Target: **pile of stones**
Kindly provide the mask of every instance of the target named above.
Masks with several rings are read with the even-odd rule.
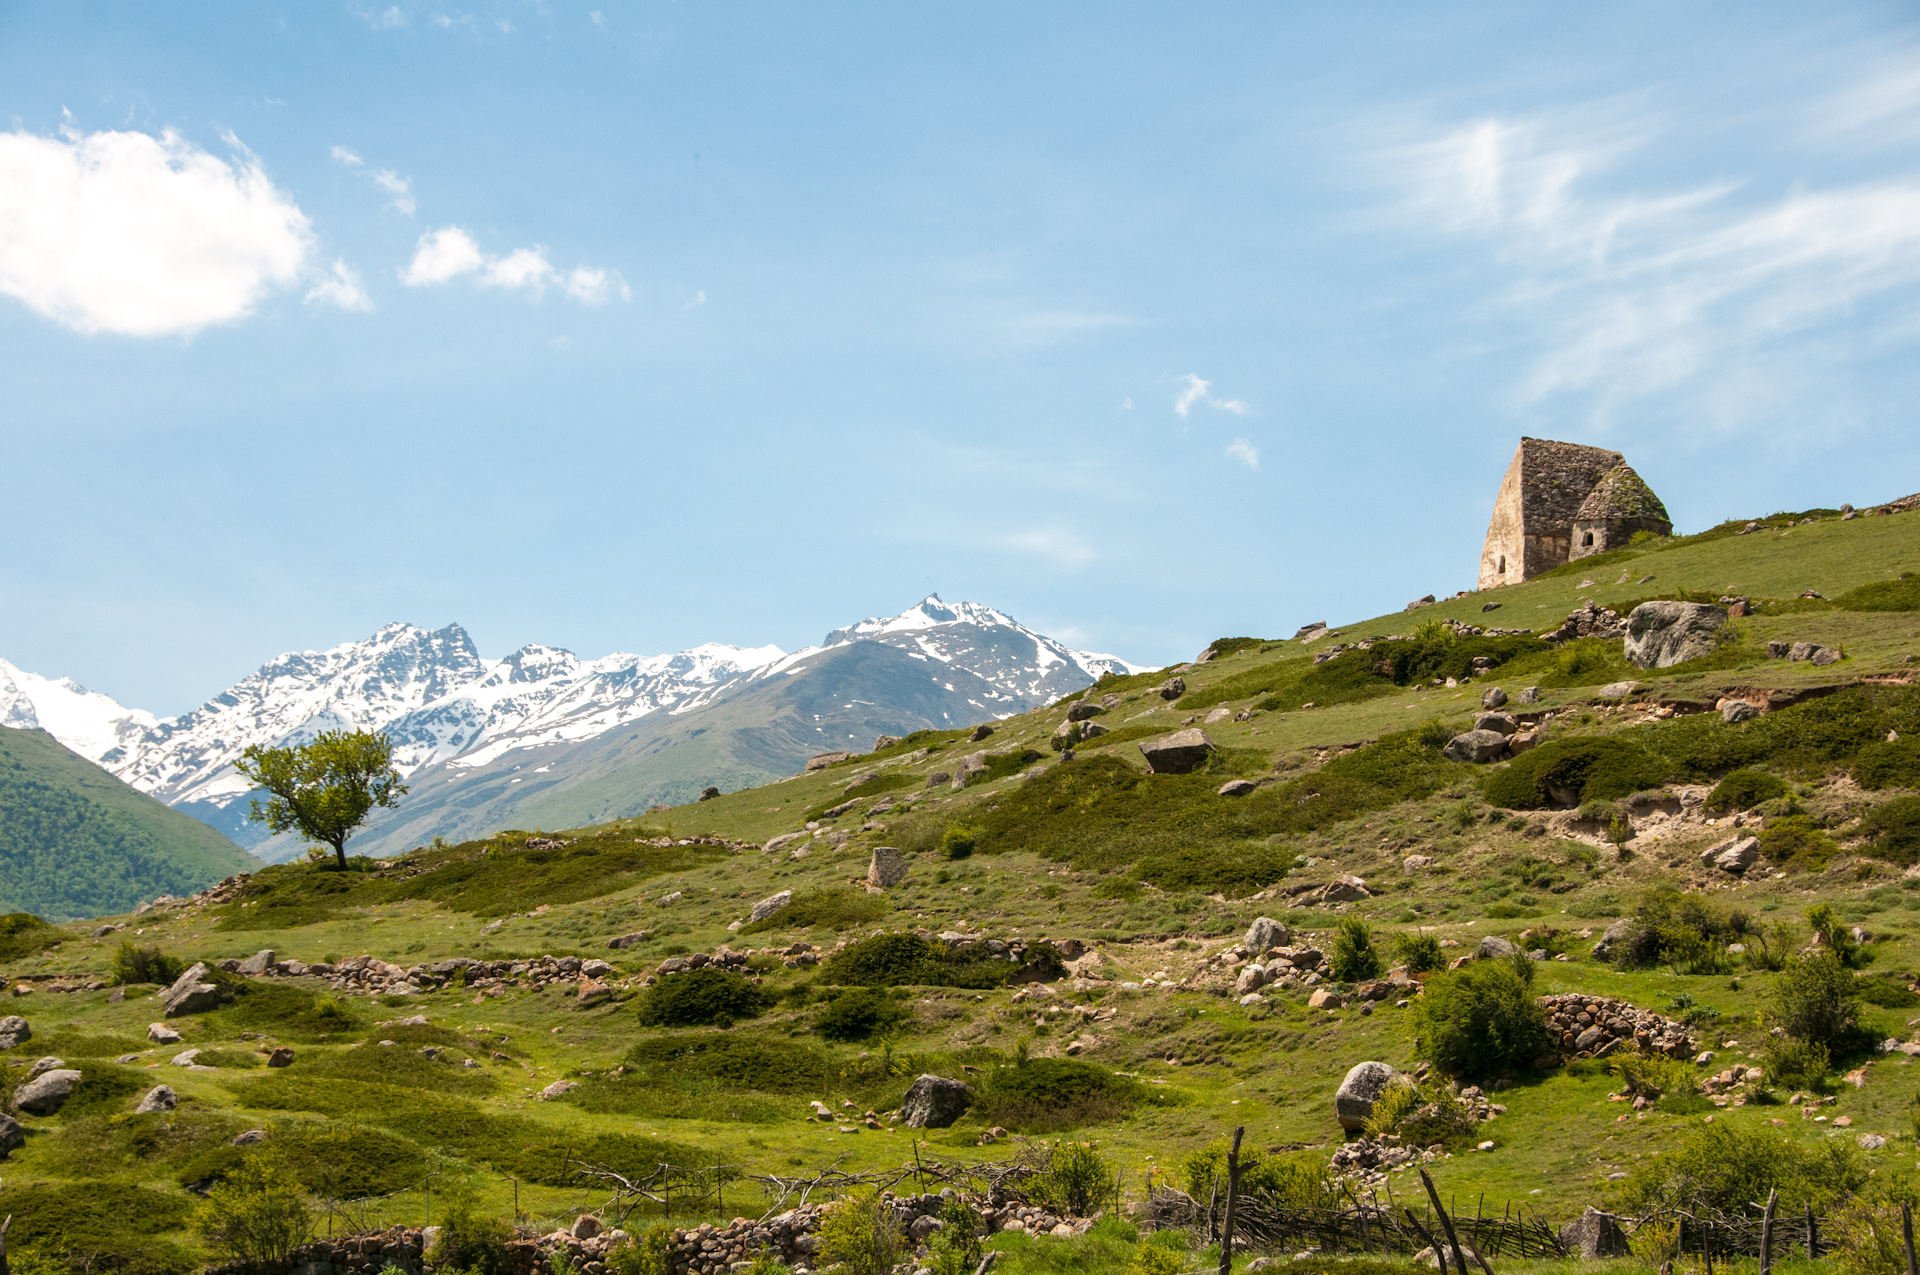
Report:
[[[1627,632],[1627,621],[1614,610],[1597,606],[1589,598],[1569,614],[1566,620],[1558,629],[1541,635],[1542,639],[1554,645],[1587,637],[1624,638]]]
[[[1451,1157],[1441,1143],[1424,1148],[1403,1145],[1399,1135],[1390,1134],[1379,1138],[1360,1138],[1337,1147],[1329,1160],[1329,1174],[1333,1177],[1350,1181],[1360,1188],[1378,1188],[1386,1182],[1389,1173]]]
[[[278,1270],[304,1275],[345,1275],[349,1272],[377,1272],[391,1268],[413,1275],[435,1269],[426,1256],[438,1227],[426,1231],[398,1226],[386,1231],[332,1240],[317,1240],[293,1249]],[[234,1263],[209,1268],[208,1275],[252,1275],[260,1269],[256,1264]]]
[[[721,1275],[739,1264],[752,1261],[756,1254],[767,1251],[792,1267],[808,1266],[818,1243],[817,1233],[824,1210],[820,1205],[806,1205],[760,1222],[736,1216],[726,1227],[708,1223],[695,1228],[674,1229],[666,1260],[672,1275]]]
[[[487,961],[463,957],[451,958],[427,964],[401,966],[366,953],[335,963],[282,960],[269,948],[244,959],[229,959],[217,963],[224,971],[249,977],[306,977],[326,979],[333,991],[366,994],[415,994],[435,990],[457,981],[474,990],[509,989],[531,990],[552,985],[592,984],[615,978],[620,971],[604,960],[546,955],[531,959]]]
[[[1645,1053],[1659,1053],[1675,1059],[1690,1059],[1698,1052],[1695,1040],[1685,1025],[1616,998],[1590,996],[1580,993],[1565,993],[1540,997],[1538,1002],[1546,1012],[1550,1030],[1557,1038],[1560,1051],[1570,1058],[1603,1057],[1630,1045]]]

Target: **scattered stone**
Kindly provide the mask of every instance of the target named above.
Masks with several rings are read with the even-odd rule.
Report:
[[[1595,694],[1596,698],[1605,699],[1626,699],[1641,689],[1641,684],[1634,681],[1623,681],[1608,684],[1600,688]]]
[[[952,776],[948,771],[936,771],[929,774],[926,781],[926,787],[930,789],[950,783]]]
[[[1497,731],[1476,729],[1456,736],[1443,748],[1444,755],[1455,761],[1485,764],[1498,760],[1507,752],[1507,736]]]
[[[8,1015],[0,1019],[0,1049],[12,1049],[32,1038],[32,1032],[27,1019],[17,1015]]]
[[[1492,730],[1508,738],[1519,731],[1519,722],[1509,714],[1501,712],[1483,712],[1476,717],[1474,730]]]
[[[1487,688],[1482,695],[1482,708],[1491,710],[1500,708],[1508,702],[1508,697],[1502,688],[1496,686]]]
[[[1251,958],[1261,956],[1271,948],[1290,945],[1292,941],[1292,933],[1282,921],[1266,916],[1260,916],[1253,921],[1243,940],[1243,945]]]
[[[823,769],[843,761],[850,760],[853,754],[845,749],[820,753],[809,758],[805,764],[805,770],[809,772]]]
[[[870,889],[889,889],[907,879],[910,871],[909,861],[896,847],[877,846],[873,849],[866,881]]]
[[[146,1093],[134,1109],[134,1114],[148,1114],[174,1110],[177,1105],[177,1095],[170,1086],[163,1084],[154,1087]]]
[[[953,1124],[966,1110],[974,1095],[972,1088],[961,1081],[922,1073],[911,1085],[902,1101],[900,1109],[903,1124],[916,1128],[946,1128]]]
[[[1335,1115],[1342,1129],[1351,1132],[1361,1131],[1372,1114],[1375,1102],[1390,1085],[1402,1079],[1401,1073],[1386,1063],[1368,1061],[1355,1065],[1345,1076],[1335,1095]]]
[[[1315,990],[1308,999],[1308,1007],[1315,1009],[1336,1009],[1342,1007],[1344,999],[1340,994],[1328,988],[1323,987]]]
[[[1434,595],[1428,594],[1407,604],[1404,610],[1409,611],[1415,610],[1425,606],[1434,604],[1436,600]]]
[[[1161,774],[1187,774],[1199,767],[1215,749],[1211,740],[1198,728],[1188,728],[1156,739],[1141,742],[1140,748],[1151,772]]]
[[[985,724],[976,725],[968,737],[969,742],[981,742],[992,736],[995,730],[993,726]]]
[[[1540,997],[1537,1002],[1545,1011],[1551,1035],[1557,1037],[1560,1050],[1568,1054],[1602,1056],[1618,1048],[1659,1054],[1678,1059],[1690,1059],[1700,1052],[1687,1026],[1619,999],[1593,996],[1582,993],[1564,993]],[[1600,1030],[1589,1038],[1588,1032],[1596,1027]]]
[[[0,1160],[6,1159],[13,1151],[23,1145],[26,1139],[24,1130],[18,1121],[8,1115],[0,1114]]]
[[[229,1140],[229,1145],[242,1147],[258,1145],[266,1141],[268,1136],[267,1130],[263,1128],[252,1128],[239,1133]]]
[[[1235,779],[1225,783],[1216,791],[1219,796],[1237,797],[1250,795],[1257,790],[1258,785],[1252,781],[1243,779]]]
[[[1226,705],[1221,705],[1210,711],[1204,719],[1204,723],[1210,725],[1232,719],[1234,714],[1232,708]]]
[[[569,1232],[574,1239],[581,1240],[593,1239],[601,1234],[603,1228],[600,1219],[592,1214],[583,1214],[575,1220]]]
[[[199,1065],[198,1059],[204,1051],[198,1047],[185,1050],[174,1056],[170,1061],[170,1065],[192,1067]]]
[[[1758,716],[1761,711],[1759,707],[1745,700],[1730,699],[1721,702],[1719,710],[1725,722],[1732,724],[1746,721]]]
[[[578,1086],[576,1081],[560,1080],[552,1083],[540,1091],[537,1097],[544,1100],[552,1100],[563,1096]]]
[[[267,1066],[275,1068],[282,1068],[291,1065],[295,1055],[293,1047],[281,1045],[271,1051],[267,1060]]]
[[[1476,953],[1477,959],[1511,958],[1519,950],[1509,941],[1496,935],[1485,935],[1481,940]]]
[[[228,997],[216,983],[208,981],[209,967],[203,962],[196,962],[180,975],[163,996],[164,1013],[167,1018],[209,1011],[219,1007]]]
[[[1630,1251],[1628,1240],[1616,1217],[1588,1206],[1580,1218],[1561,1228],[1559,1235],[1562,1245],[1582,1260],[1589,1261],[1627,1256]]]
[[[83,1073],[78,1070],[58,1068],[46,1072],[18,1087],[13,1093],[12,1106],[31,1115],[44,1117],[56,1114],[71,1096]]]
[[[1169,701],[1176,700],[1185,694],[1186,686],[1182,678],[1175,676],[1168,679],[1157,689],[1162,698]]]
[[[750,913],[750,920],[756,922],[774,914],[788,906],[792,900],[793,894],[792,889],[781,891],[754,904]]]
[[[1711,847],[1702,854],[1702,866],[1709,866],[1730,874],[1739,875],[1751,867],[1759,859],[1759,839],[1753,835],[1727,839]]]
[[[1070,722],[1082,722],[1101,715],[1105,710],[1096,703],[1085,700],[1075,702],[1069,706],[1066,720]]]
[[[276,962],[276,952],[271,949],[264,949],[241,961],[234,972],[251,977],[259,977],[271,970]]]
[[[610,949],[621,950],[641,943],[652,937],[649,931],[638,931],[608,939],[606,946]]]

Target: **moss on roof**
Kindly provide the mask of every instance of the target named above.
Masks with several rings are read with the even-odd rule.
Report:
[[[1654,518],[1670,524],[1670,518],[1661,500],[1630,466],[1623,463],[1609,471],[1586,497],[1575,516],[1574,522],[1606,520]]]

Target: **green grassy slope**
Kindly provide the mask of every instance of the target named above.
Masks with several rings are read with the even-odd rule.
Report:
[[[55,920],[121,912],[139,902],[162,893],[187,894],[233,873],[259,867],[258,861],[209,827],[134,790],[39,730],[0,730],[0,908],[34,912]]]
[[[660,814],[575,830],[567,847],[484,839],[344,876],[300,866],[269,869],[243,897],[141,916],[139,939],[186,959],[241,957],[264,947],[307,962],[371,953],[399,964],[571,954],[610,959],[617,972],[582,999],[575,984],[463,986],[377,999],[300,979],[264,984],[237,1007],[175,1020],[191,1044],[218,1051],[214,1071],[186,1071],[139,1039],[159,1007],[139,988],[118,1003],[84,985],[106,969],[119,934],[96,942],[75,927],[60,948],[0,968],[49,980],[25,1005],[36,1039],[0,1059],[15,1069],[50,1051],[98,1069],[90,1104],[37,1121],[11,1168],[0,1207],[18,1213],[27,1188],[78,1200],[145,1199],[152,1236],[98,1219],[94,1252],[143,1245],[182,1266],[201,1251],[179,1218],[235,1130],[260,1126],[323,1195],[379,1194],[374,1219],[420,1221],[419,1178],[495,1217],[520,1209],[542,1231],[604,1201],[560,1163],[569,1148],[608,1163],[725,1163],[753,1173],[888,1167],[924,1154],[978,1162],[1009,1153],[981,1136],[997,1122],[1023,1138],[1054,1137],[1060,1110],[986,1106],[944,1131],[807,1120],[809,1100],[886,1113],[920,1071],[963,1076],[986,1090],[1021,1057],[1084,1060],[1102,1076],[1140,1082],[1068,1132],[1097,1141],[1135,1200],[1149,1179],[1181,1181],[1185,1157],[1238,1124],[1255,1147],[1320,1167],[1342,1139],[1331,1098],[1347,1068],[1369,1058],[1409,1067],[1425,1056],[1410,1007],[1310,1008],[1306,989],[1277,990],[1244,1007],[1211,969],[1257,915],[1278,916],[1324,950],[1341,920],[1362,919],[1388,955],[1402,937],[1434,937],[1451,959],[1495,933],[1567,955],[1535,966],[1534,994],[1580,990],[1690,1020],[1713,1065],[1680,1067],[1692,1084],[1735,1062],[1759,1064],[1781,974],[1751,965],[1719,935],[1693,956],[1628,970],[1589,955],[1597,935],[1654,891],[1677,889],[1808,942],[1807,911],[1822,903],[1867,933],[1860,1032],[1838,1048],[1822,1106],[1668,1100],[1635,1113],[1599,1067],[1523,1069],[1492,1082],[1506,1112],[1430,1167],[1442,1195],[1569,1220],[1587,1205],[1623,1207],[1633,1175],[1709,1129],[1772,1135],[1797,1148],[1838,1147],[1889,1182],[1912,1158],[1920,1077],[1906,1054],[1872,1052],[1920,1013],[1920,879],[1902,865],[1920,850],[1874,840],[1866,816],[1914,795],[1899,738],[1920,735],[1920,613],[1795,606],[1736,621],[1736,642],[1696,666],[1632,674],[1646,689],[1625,704],[1596,699],[1597,682],[1619,673],[1607,651],[1537,652],[1522,642],[1489,676],[1452,687],[1379,676],[1371,660],[1316,666],[1299,643],[1261,643],[1215,661],[1095,687],[1118,700],[1094,720],[1109,729],[1062,764],[1049,744],[1067,704],[1005,720],[980,744],[956,730]],[[645,978],[674,954],[856,939],[885,928],[1084,940],[1093,952],[1048,989],[911,983],[883,994],[903,1017],[893,1035],[827,1036],[844,971],[754,957],[763,1003],[729,1028],[649,1026]],[[1902,516],[1682,542],[1563,577],[1340,627],[1344,637],[1407,632],[1437,616],[1548,629],[1577,601],[1654,597],[1663,585],[1786,600],[1809,588],[1831,596],[1914,569],[1913,524]],[[1472,721],[1486,685],[1542,685],[1539,759],[1597,745],[1631,760],[1572,779],[1597,806],[1559,810],[1499,797],[1534,761],[1479,767],[1446,761],[1433,746]],[[1750,816],[1669,813],[1737,766],[1762,769],[1786,793]],[[1147,776],[1138,741],[1191,723],[1203,725],[1220,750],[1201,774]],[[1700,852],[1734,833],[1777,826],[1804,839],[1742,878],[1701,867]],[[1729,691],[1764,700],[1771,691],[1837,690],[1739,725],[1704,710]],[[1007,1270],[1089,1269],[1067,1241],[1005,1239]],[[911,873],[882,895],[857,887],[876,845],[900,848]],[[124,1117],[141,1088],[163,1079],[182,1094],[181,1111],[163,1122]],[[1847,651],[1830,667],[1766,659],[1771,638],[1820,641]],[[1366,880],[1369,898],[1315,907],[1301,894],[1344,873]],[[724,1215],[756,1215],[772,1202],[744,1180],[728,1186]],[[978,750],[988,769],[964,789],[928,781]],[[755,900],[793,889],[791,909],[739,930]],[[293,1066],[268,1072],[258,1054],[280,1041],[295,1046]],[[1434,668],[1483,648],[1440,643]],[[1177,702],[1155,689],[1170,672],[1187,682]],[[756,845],[789,832],[813,833],[767,854]],[[688,1223],[720,1211],[712,1200],[675,1213]],[[1234,778],[1256,781],[1252,796],[1218,794]],[[561,1098],[536,1097],[560,1079],[580,1086]]]

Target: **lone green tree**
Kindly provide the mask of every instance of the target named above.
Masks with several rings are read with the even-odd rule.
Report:
[[[273,833],[296,830],[313,841],[333,847],[339,869],[347,866],[345,843],[375,807],[391,807],[408,791],[392,761],[392,743],[386,734],[361,731],[327,731],[306,744],[276,748],[249,746],[235,765],[237,771],[270,795],[265,803],[256,798],[251,805],[249,821],[266,823]]]

